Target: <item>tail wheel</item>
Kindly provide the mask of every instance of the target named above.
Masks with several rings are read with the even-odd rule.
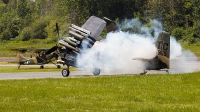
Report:
[[[95,75],[99,75],[100,73],[100,69],[98,68],[93,68],[93,74]]]
[[[68,77],[70,73],[70,71],[66,68],[67,69],[63,69],[62,72],[62,76],[64,77]]]

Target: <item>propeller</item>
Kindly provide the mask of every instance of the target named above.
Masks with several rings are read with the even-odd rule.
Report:
[[[59,48],[57,44],[56,46],[54,46],[50,49],[45,52],[45,56],[46,55],[50,54],[55,51]],[[56,23],[56,31],[58,35],[59,38],[59,30],[58,23]],[[57,55],[57,57],[58,57],[58,56]]]
[[[59,38],[59,30],[58,23],[56,23],[56,31],[58,35]]]

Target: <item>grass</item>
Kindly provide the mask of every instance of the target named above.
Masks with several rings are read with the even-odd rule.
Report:
[[[182,44],[183,48],[186,50],[192,50],[190,51],[194,52],[194,54],[198,57],[200,57],[200,45],[196,44]]]
[[[153,111],[166,112],[177,112],[200,111],[200,71],[195,73],[184,74],[164,75],[158,75],[136,76],[132,75],[114,76],[109,76],[87,77],[80,78],[48,79],[39,79],[17,80],[1,80],[0,83],[0,101],[0,111],[8,112],[13,111],[30,111],[28,112],[37,111],[54,111],[58,112],[63,111],[85,111],[89,112],[100,111],[106,112],[115,111],[139,111],[144,112],[148,111],[155,112]]]
[[[0,53],[0,57],[15,57],[18,52],[17,51],[13,51],[5,50],[4,47],[9,47],[24,48],[40,48],[49,49],[56,45],[58,43],[56,42],[49,42],[45,39],[33,39],[29,41],[4,41],[0,42],[0,47],[1,51]],[[33,53],[28,52],[24,54],[26,55],[25,56],[31,57],[29,56]]]

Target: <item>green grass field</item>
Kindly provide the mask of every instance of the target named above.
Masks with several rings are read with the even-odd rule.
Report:
[[[6,41],[0,42],[0,47],[1,51],[0,53],[0,57],[15,57],[18,52],[16,51],[11,51],[3,49],[6,47],[7,49],[7,47],[10,48],[8,47],[24,48],[40,48],[49,49],[56,45],[57,43],[58,42],[52,43],[53,42],[48,42],[48,40],[44,39],[46,40],[42,39],[33,39],[29,41]],[[34,53],[28,52],[23,55],[29,57],[31,56],[29,55],[34,55],[32,54]]]
[[[112,111],[117,112],[125,111],[156,112],[195,112],[200,111],[200,72],[183,74],[165,75],[146,75],[141,76],[137,75],[109,76],[103,76],[75,78],[51,79],[39,79],[17,80],[0,80],[0,101],[0,111],[4,112],[17,111],[26,111],[30,112],[37,111],[57,111],[55,112],[67,111],[94,112],[99,111],[108,112]]]

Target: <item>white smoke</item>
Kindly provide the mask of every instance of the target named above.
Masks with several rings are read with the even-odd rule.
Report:
[[[142,69],[144,69],[144,65],[140,61],[132,60],[135,58],[141,58],[150,59],[156,56],[156,48],[152,40],[141,35],[131,34],[123,32],[118,32],[116,33],[109,33],[106,38],[106,39],[98,43],[82,57],[80,58],[79,59],[79,66],[83,66],[88,67],[91,65],[93,65],[97,67],[102,68],[107,71],[112,71],[110,70],[116,69],[121,70],[126,73],[136,73],[141,72]]]
[[[131,19],[133,20],[123,22],[122,24],[124,24],[120,27],[123,31],[123,29],[128,29],[132,27],[134,28],[134,30],[130,32],[123,32],[121,31],[107,34],[106,39],[103,40],[95,44],[92,49],[88,50],[83,55],[78,58],[78,66],[83,66],[87,68],[92,67],[98,67],[106,71],[119,70],[123,71],[123,73],[140,73],[145,69],[145,65],[142,61],[134,60],[136,58],[152,59],[153,58],[157,55],[157,49],[155,45],[155,42],[157,38],[159,33],[163,31],[161,23],[155,20],[151,20],[151,26],[149,27],[143,26],[139,20],[137,19]],[[183,51],[181,45],[174,39],[176,38],[171,37],[171,42],[170,40],[171,46],[171,51],[170,55],[173,62],[177,57],[181,57],[181,63],[185,63],[185,58],[189,53],[191,54],[191,52],[187,51]],[[184,68],[184,72],[193,70],[194,69],[190,69],[186,68]],[[172,65],[170,66],[174,69],[172,70],[180,70],[180,68],[176,68]],[[152,37],[152,33],[153,31],[153,35]]]
[[[196,64],[198,59],[195,55],[194,53],[189,50],[183,50],[181,44],[177,42],[175,38],[171,36],[170,39],[170,60],[171,58],[170,64],[170,68],[172,72],[177,73],[194,72],[194,71],[200,69],[194,64]]]

